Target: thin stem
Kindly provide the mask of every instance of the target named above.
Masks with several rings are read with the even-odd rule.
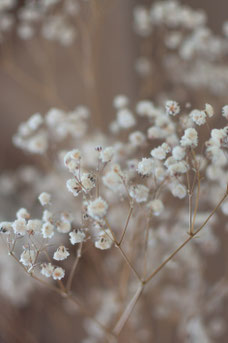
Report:
[[[224,201],[228,195],[227,191],[220,201],[211,213],[200,227],[191,235],[173,252],[170,256],[163,261],[159,267],[154,270],[147,279],[144,280],[144,284],[148,283],[169,261],[188,243],[190,241],[202,230],[213,215],[221,205]]]
[[[125,309],[115,326],[113,330],[113,333],[117,336],[118,336],[127,322],[138,300],[142,293],[144,286],[141,282],[139,287],[138,287],[136,292]]]
[[[120,240],[118,244],[120,246],[123,240],[128,226],[133,210],[133,206],[131,206],[129,211],[126,223],[121,236]]]
[[[123,250],[122,247],[117,245],[118,248],[126,262],[130,268],[134,273],[139,280],[142,281],[140,276],[132,264]]]
[[[82,241],[79,245],[77,252],[77,254],[73,265],[67,282],[66,289],[68,293],[71,290],[73,278],[78,264],[81,257],[82,247],[83,243]]]
[[[105,222],[107,226],[111,232],[111,233],[113,237],[109,237],[111,238],[118,249],[126,262],[131,269],[140,281],[141,281],[141,278],[136,270],[128,258],[126,254],[123,250],[119,243],[118,242],[114,233],[110,226],[106,217],[104,217]]]
[[[190,233],[193,234],[194,232],[195,222],[198,209],[199,205],[200,189],[200,173],[198,168],[197,173],[197,177],[198,181],[197,190],[196,201],[195,205],[193,218],[192,225],[190,229]]]

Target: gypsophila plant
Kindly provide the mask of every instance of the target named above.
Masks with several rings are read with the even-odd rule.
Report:
[[[227,272],[221,280],[208,286],[205,274],[205,257],[218,253],[222,246],[221,235],[227,235],[223,229],[228,211],[228,106],[223,103],[223,97],[228,88],[225,61],[227,51],[227,38],[216,37],[206,26],[206,17],[204,13],[182,5],[175,1],[160,1],[149,8],[139,5],[134,10],[134,30],[141,38],[142,50],[149,52],[136,60],[136,70],[143,80],[142,93],[143,97],[133,102],[124,94],[115,95],[112,108],[116,118],[110,123],[108,134],[89,124],[94,109],[80,104],[72,110],[55,106],[44,114],[35,113],[26,121],[20,124],[13,140],[14,145],[28,154],[36,156],[41,166],[41,170],[35,167],[23,167],[14,176],[4,175],[0,179],[0,194],[8,194],[10,198],[22,185],[21,208],[15,210],[16,215],[13,220],[5,218],[0,224],[0,232],[3,243],[10,256],[30,278],[62,296],[64,300],[74,306],[83,323],[85,334],[82,343],[108,342],[152,342],[157,335],[150,322],[165,321],[175,326],[178,339],[182,342],[212,342],[224,334],[226,329],[222,305],[228,294]],[[37,13],[36,1],[26,4],[19,12],[19,19],[24,21],[18,29],[22,38],[28,37],[38,21],[44,37],[69,44],[74,35],[69,27],[62,31],[62,20],[69,16],[46,15],[51,7],[63,8],[70,15],[78,9],[76,1],[42,1]],[[0,11],[4,17],[16,2],[4,0]],[[200,86],[209,97],[207,103],[202,103],[199,92]],[[170,84],[186,90],[184,95],[169,89]],[[151,39],[157,49],[151,51],[145,48]],[[34,283],[24,288],[26,294],[33,291]],[[216,107],[210,104],[210,99],[214,100],[214,93],[218,97]],[[227,37],[227,22],[223,29]],[[205,64],[203,72],[198,70]],[[35,205],[28,209],[28,203]],[[145,101],[144,94],[150,95]],[[28,27],[21,29],[22,24]]]

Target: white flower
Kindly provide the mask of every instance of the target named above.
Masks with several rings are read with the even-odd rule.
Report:
[[[42,225],[42,221],[37,219],[32,219],[34,220],[29,220],[27,224],[26,228],[28,232],[37,233],[39,233],[41,231]]]
[[[33,250],[27,249],[23,251],[20,257],[20,262],[25,266],[32,266],[34,264],[36,256],[36,252]]]
[[[108,229],[105,230],[100,232],[97,239],[96,239],[95,243],[95,247],[99,249],[104,250],[110,249],[113,243],[113,237],[111,231]]]
[[[41,274],[48,278],[51,276],[52,276],[54,270],[54,266],[50,263],[45,263],[41,265]]]
[[[64,279],[65,273],[64,269],[60,267],[56,267],[53,272],[52,275],[53,279],[56,280],[61,280],[63,277]]]
[[[99,158],[103,163],[107,163],[107,162],[111,161],[112,158],[114,154],[114,150],[113,147],[106,147],[106,148],[101,150],[99,154]]]
[[[66,246],[60,246],[55,252],[53,256],[53,260],[54,259],[58,261],[61,261],[66,259],[70,254],[69,253],[65,247]]]
[[[190,114],[190,116],[194,123],[200,126],[206,123],[206,113],[203,111],[197,110],[193,110]]]
[[[94,200],[89,202],[87,209],[88,215],[93,218],[93,219],[98,220],[105,216],[107,212],[108,206],[108,204],[100,197],[99,197]]]
[[[147,206],[152,212],[155,216],[159,216],[162,212],[164,210],[164,206],[161,200],[157,199],[155,199],[151,201],[147,204]]]
[[[152,175],[154,171],[155,162],[154,161],[152,158],[142,158],[142,160],[138,163],[137,172],[142,175],[145,176]]]
[[[74,196],[77,197],[81,191],[82,190],[81,187],[75,179],[68,179],[66,183],[66,186],[69,192],[73,193]]]
[[[163,133],[161,129],[162,128],[160,128],[156,126],[154,126],[150,127],[147,131],[147,135],[148,139],[159,139],[163,138]]]
[[[51,223],[47,222],[43,224],[41,230],[42,234],[44,238],[52,238],[54,234],[54,227]]]
[[[71,222],[69,221],[59,221],[61,222],[57,222],[56,225],[57,231],[61,233],[68,233],[71,229]]]
[[[212,129],[211,132],[211,137],[214,143],[218,145],[220,148],[223,139],[226,137],[226,134],[224,130],[222,129]]]
[[[136,123],[135,119],[131,111],[127,109],[120,109],[117,113],[117,120],[119,127],[123,128],[124,129],[128,129],[134,126]]]
[[[85,192],[88,192],[95,187],[95,180],[92,174],[88,173],[83,173],[81,177],[82,190]]]
[[[51,108],[46,115],[46,121],[47,125],[51,127],[55,127],[63,121],[65,117],[65,115],[64,111],[60,110],[56,108]]]
[[[12,226],[15,234],[25,235],[26,233],[26,220],[22,218],[20,219],[18,219],[13,222]]]
[[[193,128],[189,128],[187,129],[186,129],[183,136],[182,137],[180,142],[181,146],[186,147],[188,146],[195,147],[198,145],[198,135],[197,131]]]
[[[143,116],[151,117],[155,116],[156,113],[155,108],[152,102],[145,100],[138,102],[136,107],[136,111],[138,115]]]
[[[140,131],[136,131],[132,132],[129,136],[129,140],[132,145],[138,147],[138,146],[142,146],[145,143],[146,139],[145,135]]]
[[[187,192],[187,190],[185,186],[179,183],[173,183],[171,186],[171,191],[173,196],[182,199],[186,196]]]
[[[41,205],[44,206],[50,204],[51,196],[50,194],[46,192],[42,192],[39,196],[38,198],[40,202]]]
[[[180,161],[175,163],[174,163],[169,166],[168,167],[168,171],[170,174],[171,175],[179,174],[183,174],[187,172],[189,168],[188,164],[184,161]]]
[[[169,143],[168,145],[165,141],[164,143],[162,143],[161,147],[165,152],[167,154],[171,151],[171,147],[169,145]]]
[[[26,149],[30,152],[32,153],[39,154],[44,154],[46,151],[48,147],[48,138],[46,133],[44,132],[39,132],[28,140],[24,147]]]
[[[122,192],[124,188],[122,180],[119,174],[112,169],[112,170],[108,172],[102,177],[102,182],[103,180],[104,185],[113,191],[120,192]]]
[[[26,210],[28,209],[22,208],[18,210],[16,214],[16,217],[19,219],[29,219],[30,217],[30,215],[28,211]]]
[[[72,160],[76,162],[76,164],[79,164],[81,159],[81,153],[78,149],[74,149],[70,151],[65,154],[64,159],[64,163],[67,168],[68,166],[71,161]]]
[[[225,105],[222,109],[222,116],[225,117],[226,120],[228,120],[228,105]]]
[[[166,153],[164,149],[160,146],[158,147],[153,149],[150,154],[152,155],[152,157],[156,158],[154,159],[162,160],[166,158]]]
[[[70,239],[71,244],[74,245],[77,243],[83,242],[85,238],[86,235],[85,234],[82,230],[77,229],[69,233]]]
[[[113,106],[117,109],[123,108],[127,106],[129,101],[127,97],[124,95],[118,95],[114,98],[113,102]]]
[[[208,116],[210,119],[214,114],[214,107],[213,109],[212,105],[208,104],[205,104],[205,112]]]
[[[175,101],[170,100],[166,102],[166,113],[169,115],[175,116],[176,115],[180,112],[180,108],[179,104]]]
[[[147,201],[148,196],[149,192],[149,188],[143,185],[139,184],[137,185],[131,186],[129,190],[129,193],[132,198],[135,199],[136,202],[139,203]]]
[[[40,113],[36,113],[31,116],[27,122],[28,127],[32,130],[34,131],[38,129],[43,123],[43,118]]]
[[[53,220],[53,213],[47,210],[44,210],[43,212],[42,219],[43,221],[48,222],[52,222]]]
[[[173,148],[172,153],[173,156],[175,160],[181,160],[185,157],[186,153],[184,148],[180,146],[177,146]]]

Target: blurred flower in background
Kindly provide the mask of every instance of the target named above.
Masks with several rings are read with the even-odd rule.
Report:
[[[84,343],[107,342],[184,342],[207,343],[227,341],[228,292],[227,257],[228,230],[226,223],[228,212],[227,188],[228,106],[227,92],[228,88],[228,34],[225,1],[219,4],[165,0],[161,1],[39,0],[0,0],[0,63],[1,107],[0,236],[0,298],[2,309],[0,319],[0,342],[79,342]],[[218,14],[215,22],[215,6]]]

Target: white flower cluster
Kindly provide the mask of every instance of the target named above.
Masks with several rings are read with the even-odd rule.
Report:
[[[13,137],[13,141],[16,146],[22,149],[31,153],[39,154],[43,154],[47,152],[49,145],[49,139],[59,142],[63,141],[65,138],[69,136],[73,138],[80,138],[85,135],[87,128],[86,120],[89,116],[89,112],[87,108],[83,106],[77,106],[74,111],[68,113],[62,110],[55,108],[49,110],[45,117],[42,117],[41,114],[35,114],[30,117],[27,121],[23,123],[19,126],[17,134]]]
[[[73,43],[77,35],[77,26],[72,19],[78,15],[80,7],[78,1],[70,0],[50,0],[52,1],[41,0],[38,5],[35,1],[25,1],[21,7],[17,10],[18,0],[1,0],[0,9],[0,31],[3,35],[15,26],[19,38],[23,40],[29,40],[34,37],[36,33],[40,33],[42,37],[48,40],[55,41],[64,46],[68,46]]]

